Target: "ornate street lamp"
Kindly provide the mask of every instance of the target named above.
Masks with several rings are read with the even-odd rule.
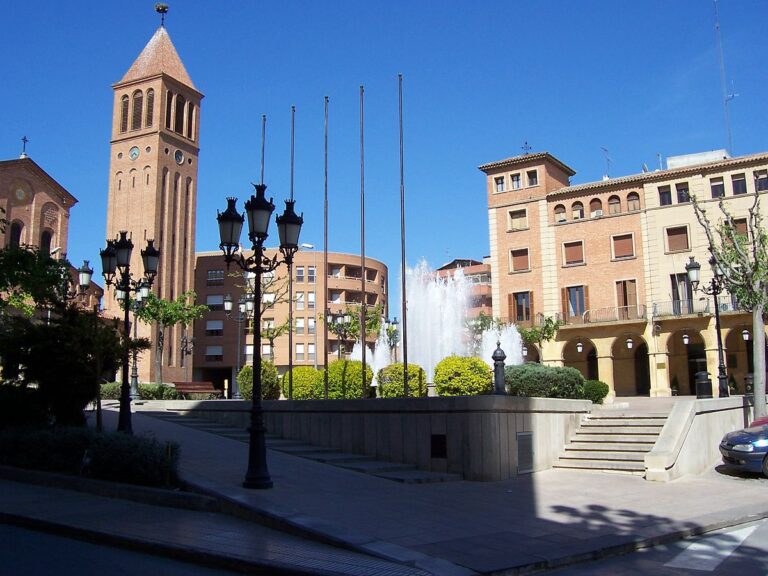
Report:
[[[282,263],[289,263],[298,249],[298,243],[303,217],[294,213],[294,200],[287,200],[285,211],[276,219],[280,238],[280,250],[284,259],[279,259],[277,254],[270,258],[264,254],[264,243],[268,236],[268,226],[275,207],[271,199],[267,200],[265,196],[266,186],[263,182],[263,171],[265,118],[263,116],[262,133],[262,175],[260,184],[254,185],[256,193],[244,204],[248,221],[248,236],[251,242],[253,254],[246,258],[240,251],[240,235],[245,217],[236,210],[237,198],[227,197],[227,209],[217,215],[220,237],[220,245],[228,267],[233,262],[246,272],[254,274],[254,315],[253,392],[249,448],[249,462],[243,486],[247,488],[267,489],[273,486],[268,470],[266,458],[265,429],[263,420],[261,366],[261,325],[262,275],[273,271]]]
[[[696,262],[692,255],[685,267],[689,282],[695,292],[700,288],[703,293],[713,296],[715,309],[715,326],[717,338],[718,356],[718,381],[719,397],[725,397],[729,396],[728,386],[722,341],[719,308],[719,301],[718,296],[723,291],[724,285],[724,274],[719,264],[713,257],[709,259],[709,263],[713,271],[713,275],[709,286],[704,285],[700,285],[700,264]]]
[[[144,278],[139,280],[133,280],[130,270],[130,264],[132,252],[134,246],[126,231],[120,231],[117,239],[106,241],[106,247],[100,251],[104,279],[107,286],[115,284],[115,297],[120,301],[124,311],[124,337],[128,339],[130,332],[130,324],[129,313],[131,309],[131,293],[138,294],[137,298],[142,298],[149,295],[149,291],[156,276],[159,263],[160,251],[154,247],[154,240],[148,240],[146,248],[141,251],[141,255],[144,266]],[[118,430],[132,435],[131,408],[131,387],[129,381],[130,350],[126,345],[123,356],[122,367],[122,378],[118,426]]]

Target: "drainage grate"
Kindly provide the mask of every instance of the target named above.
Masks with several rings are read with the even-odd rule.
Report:
[[[518,474],[523,473],[528,473],[533,471],[533,432],[517,432],[517,470]]]

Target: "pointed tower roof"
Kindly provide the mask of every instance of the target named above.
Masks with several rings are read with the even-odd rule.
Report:
[[[158,75],[163,73],[196,90],[194,85],[185,68],[164,26],[160,26],[154,34],[130,68],[118,84],[122,84],[128,82]]]

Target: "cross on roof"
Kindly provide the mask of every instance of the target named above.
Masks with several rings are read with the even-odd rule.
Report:
[[[528,143],[526,140],[521,148],[523,151],[525,155],[529,154],[532,148]]]

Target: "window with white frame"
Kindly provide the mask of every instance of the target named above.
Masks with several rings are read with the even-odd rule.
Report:
[[[756,191],[759,192],[768,190],[768,170],[759,170],[754,172],[755,186]]]
[[[307,360],[310,361],[314,361],[316,356],[316,348],[314,343],[309,343],[307,346]]]
[[[224,295],[207,295],[206,300],[206,304],[210,311],[218,311],[224,309]]]
[[[295,280],[298,282],[303,282],[304,280],[304,266],[297,266],[295,270]]]
[[[308,266],[307,271],[307,281],[310,283],[315,283],[316,281],[316,266],[312,265],[314,266]]]
[[[505,177],[501,176],[499,177],[495,177],[494,180],[494,188],[496,193],[504,192],[504,178]]]
[[[271,352],[271,345],[268,343],[263,343],[262,346],[262,356],[270,356]]]
[[[314,291],[311,291],[307,292],[307,306],[309,310],[314,310],[315,308],[315,293]]]
[[[526,171],[526,175],[528,183],[528,186],[537,186],[538,184],[538,174],[537,170],[533,169],[535,170],[530,170]]]
[[[305,345],[302,343],[297,343],[295,346],[295,357],[297,361],[303,361],[305,358]]]
[[[732,176],[732,180],[733,194],[736,195],[746,194],[747,192],[746,180],[745,176],[742,172],[741,174],[735,174]]]
[[[725,189],[723,177],[715,177],[710,179],[711,195],[712,198],[720,198],[725,196]]]
[[[276,296],[275,293],[264,293],[262,297],[262,299],[263,303],[267,305],[267,307],[269,307],[273,306],[276,300]]]
[[[316,330],[316,321],[314,318],[310,318],[307,320],[308,330],[308,334],[312,335],[315,334]]]
[[[511,183],[511,187],[514,191],[515,190],[522,188],[521,175],[520,173],[514,173],[516,174],[511,174],[510,179]]]
[[[304,310],[305,308],[305,296],[304,292],[297,292],[295,296],[295,309],[298,310]]]
[[[296,318],[295,321],[295,333],[298,335],[303,335],[305,330],[305,319],[303,318]]]

